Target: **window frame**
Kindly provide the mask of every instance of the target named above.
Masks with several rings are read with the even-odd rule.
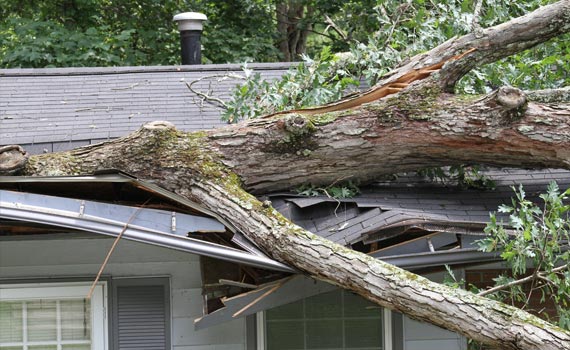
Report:
[[[35,283],[8,284],[0,283],[0,301],[24,301],[44,299],[60,300],[82,298],[86,298],[91,287],[92,282],[49,282],[45,283],[39,282]],[[90,303],[91,307],[91,350],[107,350],[109,341],[108,334],[108,316],[107,307],[108,303],[107,282],[102,280],[94,288]]]
[[[383,341],[382,348],[384,350],[394,350],[401,349],[401,339],[395,339],[394,336],[398,337],[397,328],[394,323],[402,322],[401,318],[395,317],[391,310],[385,308],[381,308],[382,330],[382,337]],[[255,342],[256,346],[254,348],[257,350],[266,350],[267,346],[267,339],[266,324],[267,326],[265,311],[261,311],[255,314]]]

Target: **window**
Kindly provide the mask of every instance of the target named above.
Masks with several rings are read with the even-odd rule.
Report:
[[[342,349],[383,350],[385,345],[383,322],[384,317],[381,308],[354,294],[340,290],[336,290],[272,309],[265,312],[265,342],[267,350],[283,350]]]
[[[107,324],[105,311],[106,299],[106,283],[100,283],[95,289],[91,300],[86,299],[91,284],[83,283],[54,283],[52,284],[0,285],[0,350],[105,350],[107,342]]]

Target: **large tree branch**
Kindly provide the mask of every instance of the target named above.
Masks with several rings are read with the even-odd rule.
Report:
[[[421,81],[436,72],[438,84],[445,92],[453,92],[454,85],[462,77],[475,67],[483,65],[525,50],[550,39],[570,31],[570,0],[563,0],[555,4],[543,7],[530,14],[493,27],[450,40],[424,54],[418,55],[385,76],[373,87],[365,91],[326,105],[290,111],[301,114],[308,115],[344,110],[379,100],[408,87],[411,83]],[[281,112],[274,115],[287,113]]]
[[[570,31],[570,0],[563,0],[556,3],[542,7],[531,13],[496,26],[471,33],[461,37],[451,39],[426,53],[413,58],[406,64],[395,71],[388,81],[392,80],[399,75],[414,69],[418,69],[451,57],[473,48],[477,49],[468,58],[451,62],[441,71],[440,81],[445,91],[451,91],[457,81],[474,68],[499,60],[533,47]]]
[[[524,93],[517,89],[503,88],[482,97],[462,97],[441,93],[436,81],[423,81],[418,85],[359,109],[309,116],[293,113],[266,119],[248,121],[237,126],[208,131],[210,144],[222,155],[223,161],[241,176],[246,188],[255,192],[263,192],[290,188],[309,182],[316,185],[333,183],[340,178],[363,182],[371,181],[381,175],[433,166],[441,166],[476,162],[498,166],[570,168],[570,111],[565,103],[543,104],[527,102]]]
[[[205,133],[181,133],[167,123],[151,123],[135,133],[121,139],[62,153],[55,157],[49,154],[32,157],[25,170],[26,175],[39,175],[43,174],[66,175],[91,172],[101,168],[117,168],[143,178],[151,178],[159,185],[214,210],[274,258],[314,277],[353,291],[382,306],[405,313],[413,318],[435,324],[489,345],[504,349],[570,349],[570,334],[521,310],[460,290],[448,288],[363,254],[330,242],[292,224],[273,209],[242,190],[238,175],[220,162],[220,155],[210,147],[214,139]]]

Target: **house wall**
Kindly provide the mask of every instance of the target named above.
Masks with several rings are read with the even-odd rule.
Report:
[[[417,322],[406,317],[404,317],[404,350],[462,350],[466,349],[466,340],[456,333],[448,331],[438,327],[429,324]]]
[[[172,344],[174,350],[229,350],[246,348],[246,321],[242,319],[197,331],[193,327],[193,320],[202,315],[201,281],[199,257],[191,254],[129,241],[121,240],[105,269],[104,275],[113,279],[139,277],[166,276],[170,277],[171,288]],[[52,239],[46,240],[34,239],[14,241],[0,240],[0,281],[17,279],[74,278],[94,278],[114,240],[106,238],[81,239]],[[465,339],[457,334],[425,323],[422,323],[403,317],[403,350],[463,350],[467,347]],[[433,274],[426,277],[436,281],[442,281],[442,274]],[[456,277],[461,278],[460,272],[456,272]]]
[[[416,321],[404,316],[403,319],[403,328],[404,346],[403,350],[463,350],[467,348],[467,342],[465,338],[458,334],[429,324]],[[444,280],[445,273],[434,273],[423,276],[433,281],[440,283]],[[456,278],[461,279],[463,275],[463,270],[455,270],[454,274]]]
[[[121,240],[104,271],[104,275],[114,279],[121,278],[163,276],[169,276],[171,285],[171,316],[172,346],[174,350],[224,350],[245,349],[246,333],[245,320],[237,320],[199,331],[194,331],[193,320],[202,315],[201,281],[199,256],[129,241]],[[97,273],[114,240],[106,238],[64,239],[5,241],[0,241],[0,281],[18,279],[71,278],[94,277]]]
[[[502,275],[512,276],[512,269],[508,267],[503,263],[495,263],[468,269],[465,273],[465,281],[468,286],[472,285],[478,288],[484,289],[495,286],[494,279]],[[526,310],[542,318],[546,314],[553,320],[558,320],[556,302],[552,296],[548,295],[544,296],[541,292],[536,291],[531,294],[532,282],[521,285],[523,291],[530,296]],[[527,267],[527,272],[525,276],[529,276],[535,272],[529,263]],[[518,307],[523,307],[522,303],[514,303]]]

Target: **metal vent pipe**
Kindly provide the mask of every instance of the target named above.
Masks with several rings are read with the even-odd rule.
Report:
[[[201,64],[201,44],[200,40],[203,27],[203,22],[207,20],[207,18],[205,14],[194,12],[186,12],[178,14],[173,17],[173,20],[178,23],[178,28],[180,32],[181,46],[181,57],[183,65],[194,65]]]

